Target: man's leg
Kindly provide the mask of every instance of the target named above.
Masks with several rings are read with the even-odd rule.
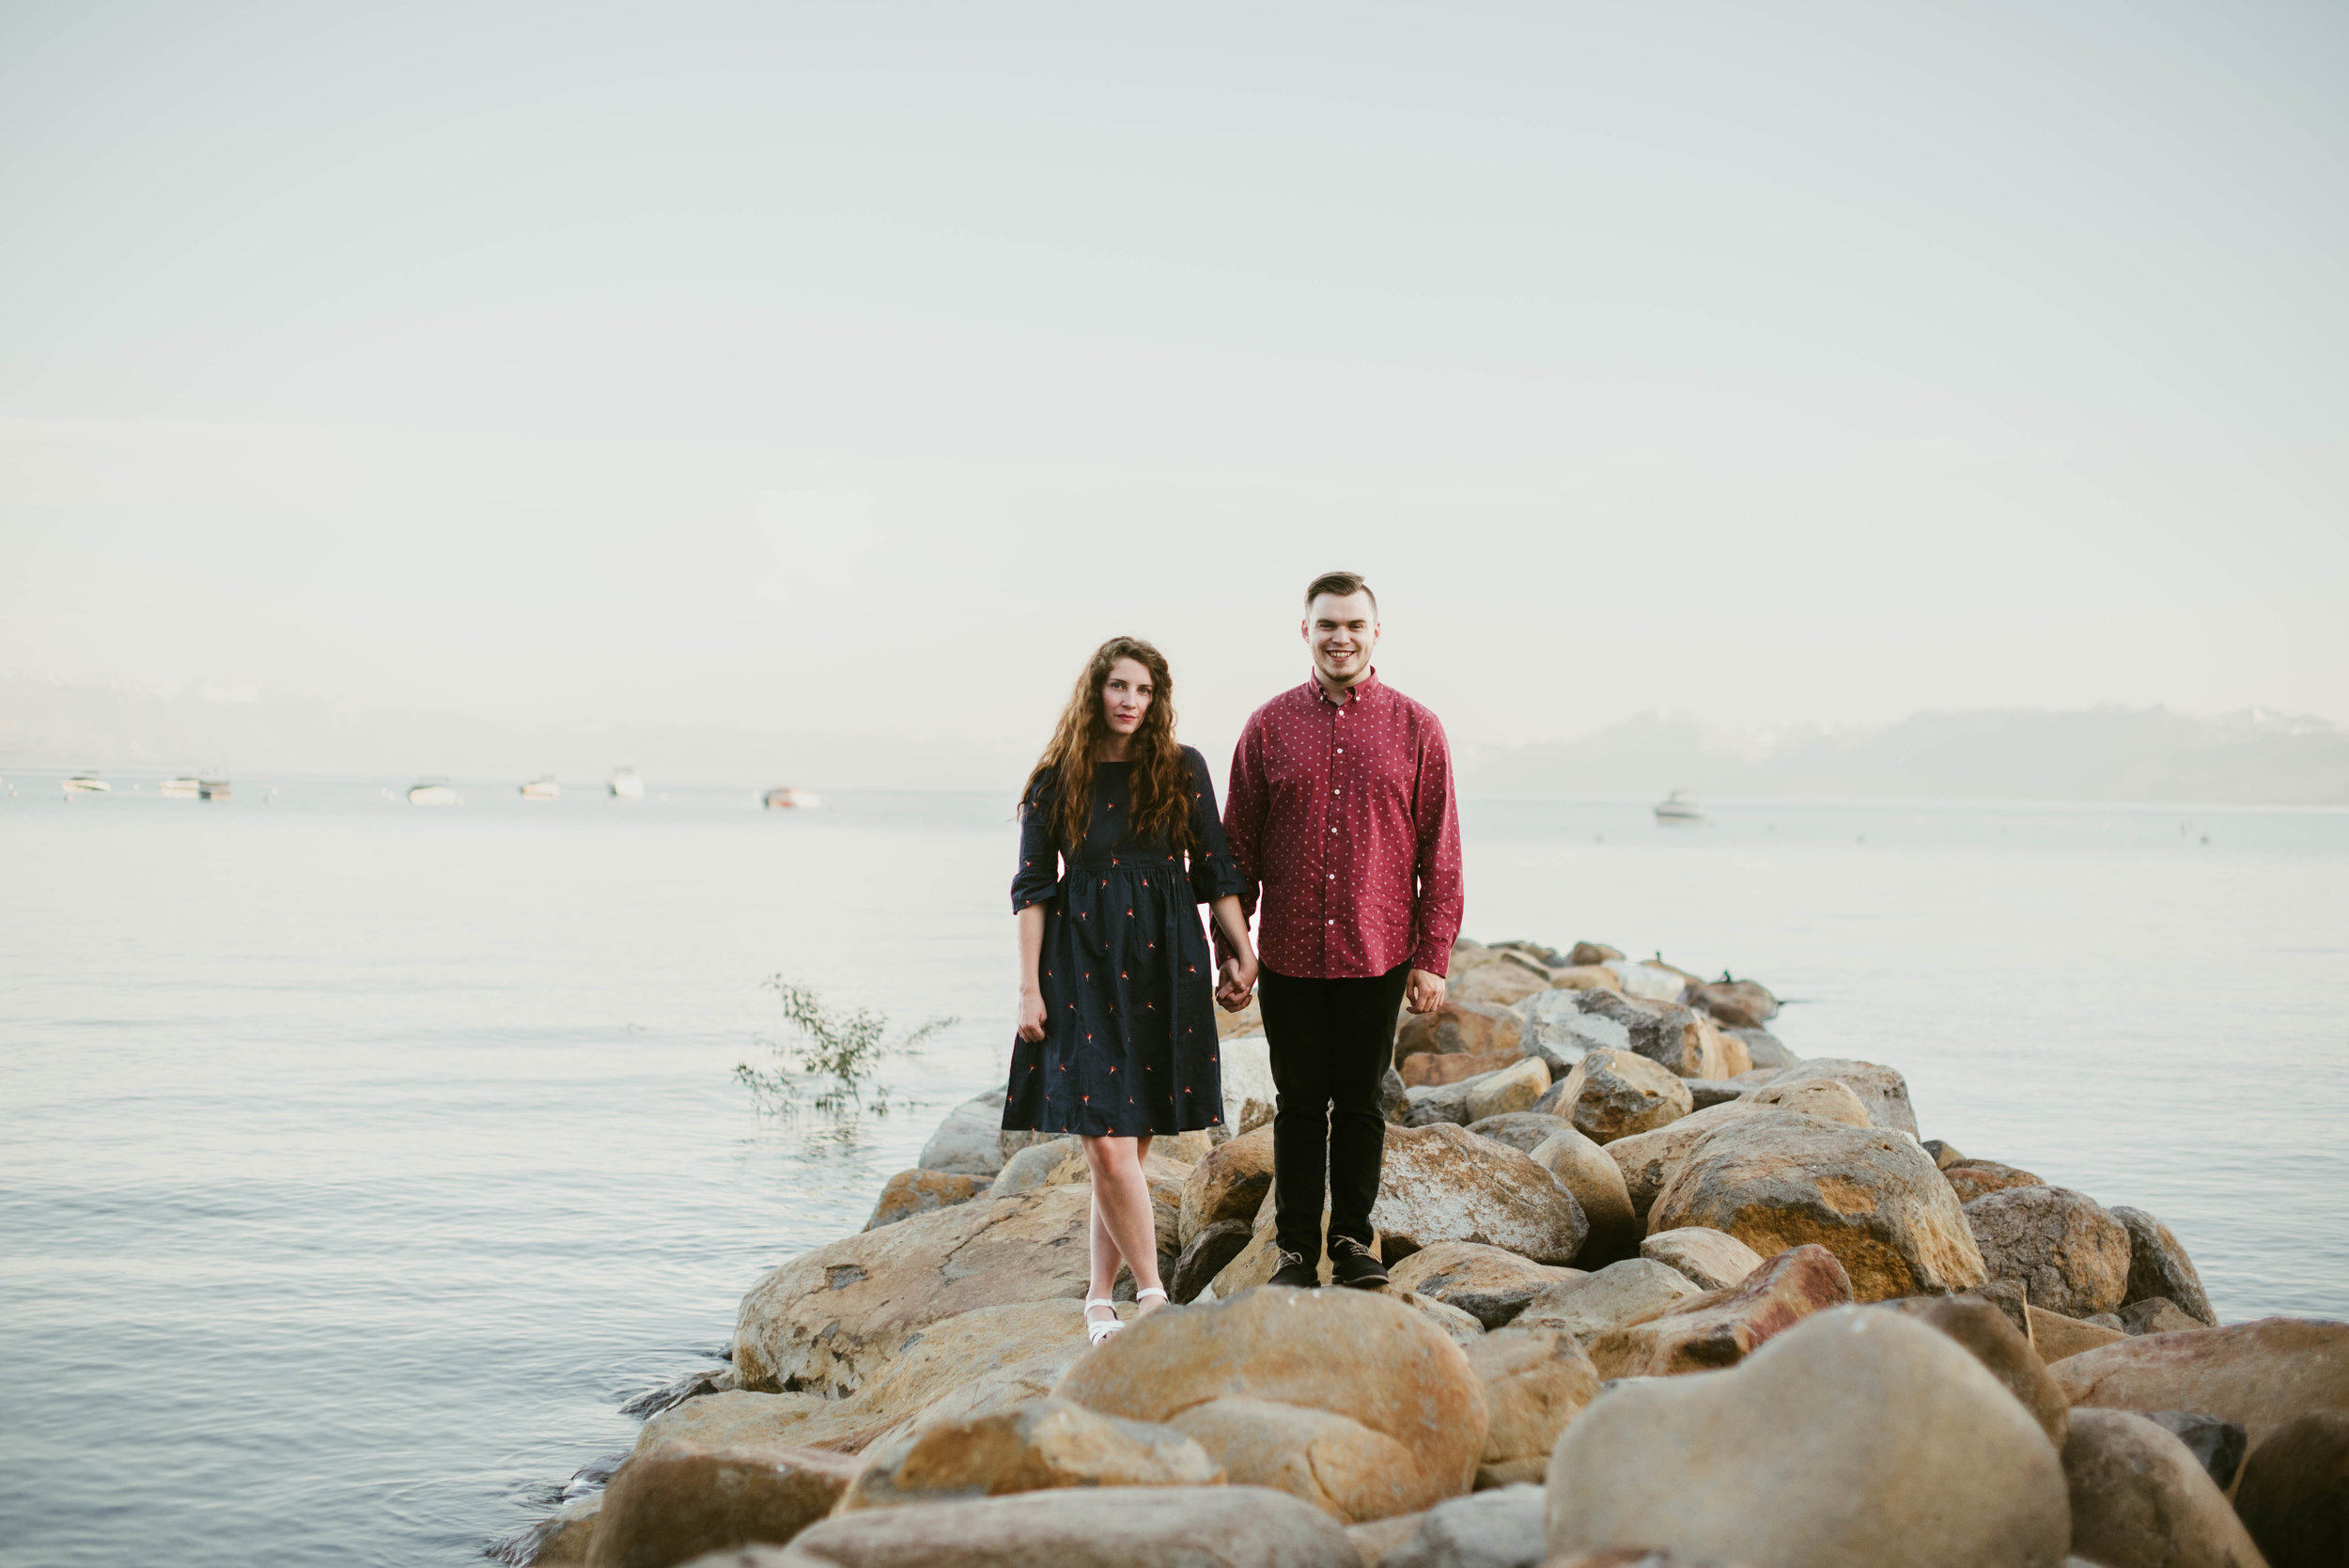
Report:
[[[1341,1237],[1349,1238],[1367,1250],[1375,1239],[1369,1214],[1377,1198],[1386,1127],[1379,1087],[1392,1060],[1398,1011],[1408,977],[1408,963],[1377,977],[1333,981],[1326,1016],[1324,1053],[1333,1108],[1329,1140],[1330,1239],[1333,1259],[1339,1258]],[[1378,1278],[1357,1282],[1378,1283]]]
[[[1277,1098],[1274,1124],[1274,1183],[1277,1245],[1283,1250],[1296,1253],[1317,1268],[1321,1254],[1321,1225],[1331,1088],[1327,1070],[1327,1013],[1330,982],[1289,977],[1260,970],[1259,993]]]

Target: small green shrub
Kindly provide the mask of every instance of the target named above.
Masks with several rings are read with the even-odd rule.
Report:
[[[889,1086],[876,1079],[881,1065],[891,1059],[917,1054],[923,1042],[959,1020],[952,1017],[934,1018],[891,1041],[886,1015],[863,1007],[845,1014],[826,1006],[818,991],[774,974],[761,984],[777,992],[796,1038],[787,1042],[759,1041],[772,1052],[775,1064],[764,1070],[743,1062],[734,1074],[751,1092],[760,1113],[790,1118],[807,1110],[840,1121],[861,1111],[886,1118],[892,1108]]]

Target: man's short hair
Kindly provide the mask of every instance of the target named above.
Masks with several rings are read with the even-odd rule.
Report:
[[[1346,597],[1361,592],[1370,598],[1375,619],[1377,613],[1377,603],[1375,592],[1359,573],[1342,571],[1322,573],[1309,584],[1305,592],[1304,602],[1308,610],[1315,598],[1325,594]]]

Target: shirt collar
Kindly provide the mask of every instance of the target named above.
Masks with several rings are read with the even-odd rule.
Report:
[[[1316,674],[1309,675],[1307,685],[1320,702],[1332,706],[1356,706],[1365,698],[1382,689],[1374,665],[1364,677],[1347,690],[1347,698],[1342,703],[1332,700]]]

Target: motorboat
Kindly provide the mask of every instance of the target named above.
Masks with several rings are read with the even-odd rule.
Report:
[[[163,797],[171,799],[199,799],[201,794],[201,784],[199,780],[192,775],[164,779],[159,788]]]
[[[620,767],[613,769],[608,785],[610,795],[615,799],[634,800],[643,799],[646,786],[633,767]]]
[[[1676,789],[1669,794],[1666,800],[1653,808],[1656,818],[1660,824],[1681,824],[1703,822],[1707,817],[1698,798]]]
[[[225,800],[231,798],[232,790],[231,781],[226,778],[199,779],[197,783],[199,798],[206,800]]]
[[[553,775],[543,775],[520,786],[520,796],[526,800],[554,800],[559,798],[559,785]]]
[[[68,793],[96,793],[110,792],[112,786],[98,776],[95,770],[86,770],[71,776],[63,781],[63,788]]]
[[[810,790],[790,786],[778,786],[768,790],[761,797],[763,806],[768,809],[817,809],[822,803],[819,796]]]
[[[449,806],[460,803],[459,796],[444,779],[425,779],[410,787],[406,794],[406,800],[412,804],[425,806]]]

